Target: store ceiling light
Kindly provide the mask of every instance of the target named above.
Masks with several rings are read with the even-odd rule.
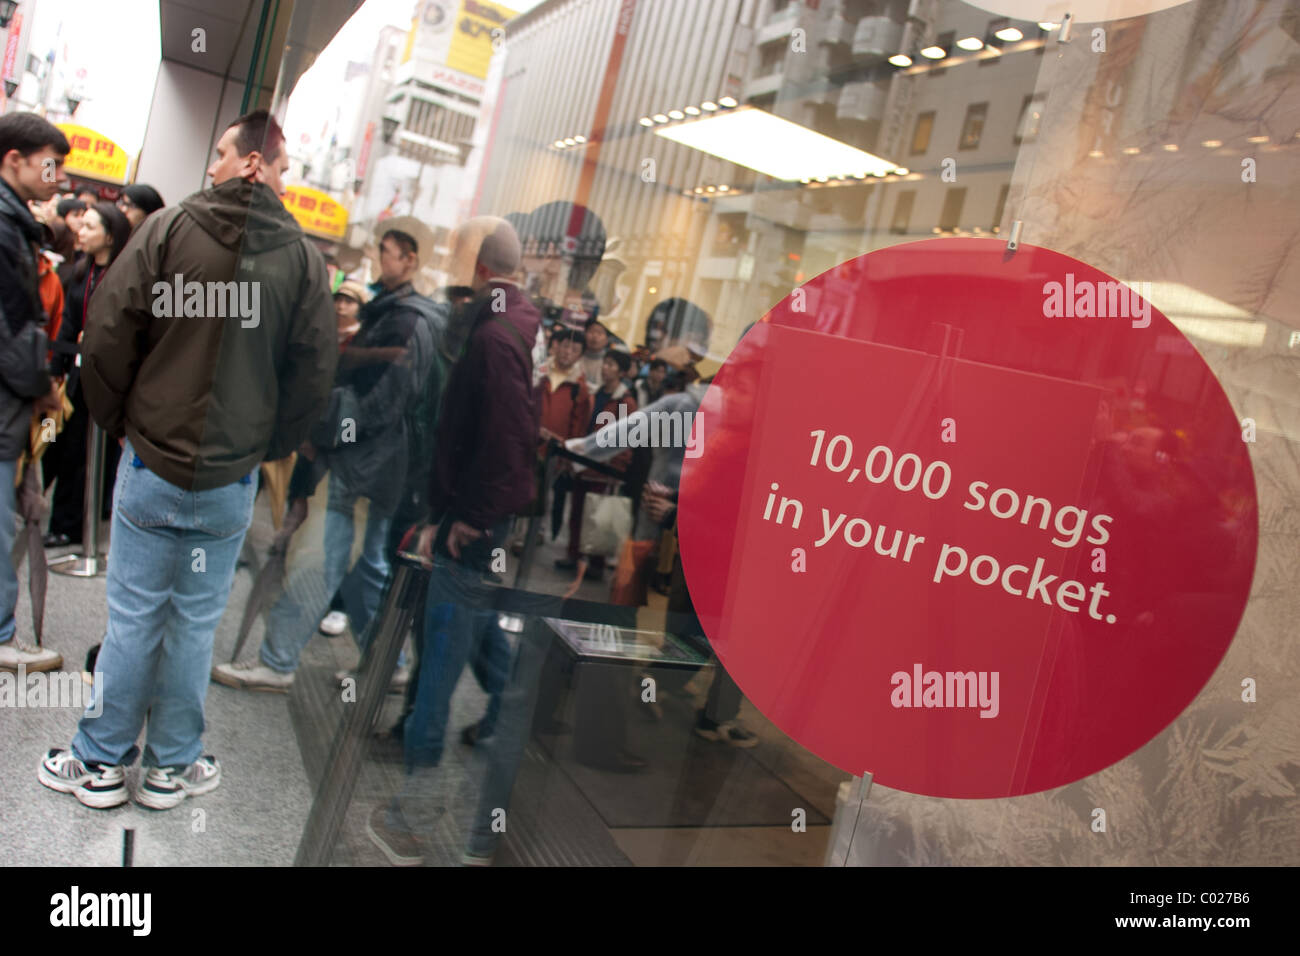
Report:
[[[1059,29],[1061,24],[1057,22],[1047,21],[1040,21],[1036,24],[1042,31],[1050,32]]]
[[[999,39],[1005,42],[1016,42],[1023,39],[1023,33],[1017,27],[1005,27],[996,31],[994,35]]]
[[[1258,144],[1269,142],[1269,135],[1255,135],[1253,136],[1247,137],[1247,142]]]
[[[811,178],[827,178],[833,175],[851,175],[859,172],[883,175],[897,168],[891,162],[757,108],[744,108],[654,130],[657,135],[777,179],[791,182]]]
[[[1121,150],[1126,155],[1136,155],[1140,153],[1140,148],[1136,147],[1126,147]]]
[[[1213,139],[1202,141],[1202,146],[1206,148],[1212,148],[1210,149],[1221,147],[1223,144],[1221,140]]]
[[[1167,143],[1162,146],[1163,150],[1170,152],[1175,152],[1179,150],[1178,144],[1174,143]]]
[[[718,104],[725,108],[732,108],[738,106],[738,101],[734,98],[730,96],[724,96],[719,99]]]
[[[574,137],[575,143],[582,144],[587,142],[586,137],[582,135],[578,135]]]
[[[696,116],[700,115],[701,111],[699,107],[693,105],[685,107],[684,112],[688,115],[692,116]]]
[[[562,139],[560,140],[556,140],[553,145],[557,148],[561,149],[565,148],[565,143]]]
[[[978,51],[984,46],[983,42],[979,37],[969,36],[956,41],[956,45],[960,48],[967,51]]]
[[[705,111],[711,112],[718,110],[718,105],[711,101],[706,101],[701,104],[701,108]]]
[[[912,65],[913,61],[911,57],[905,54],[900,53],[889,57],[888,62],[895,66],[902,68],[908,67]]]
[[[568,137],[563,140],[563,144],[566,146],[574,146],[577,142],[575,138],[571,137]]]
[[[663,124],[669,122],[668,118],[665,114],[657,113],[652,118],[655,123],[659,124]]]
[[[921,55],[929,59],[937,60],[946,57],[947,53],[942,47],[932,45],[924,48],[920,51]]]
[[[639,119],[638,123],[644,127],[650,127],[654,125],[654,120],[647,116],[644,116]]]
[[[680,120],[684,119],[685,114],[680,110],[673,109],[668,112],[668,117],[673,120]]]

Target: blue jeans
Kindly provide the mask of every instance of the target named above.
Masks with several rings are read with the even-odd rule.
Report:
[[[467,662],[475,661],[476,676],[495,700],[488,710],[494,726],[504,672],[498,663],[487,666],[481,658],[499,661],[502,646],[508,655],[509,646],[498,625],[499,612],[488,605],[496,586],[484,579],[482,555],[506,541],[505,526],[478,542],[463,552],[461,562],[444,555],[436,555],[428,587],[423,625],[418,632],[420,658],[414,706],[406,720],[403,733],[407,767],[438,766],[443,752],[452,695]],[[484,654],[485,643],[496,651]],[[476,673],[482,665],[484,674]],[[492,686],[483,681],[487,676]]]
[[[12,559],[12,551],[16,535],[16,493],[14,488],[17,460],[0,461],[0,643],[8,642],[14,637],[16,628],[15,612],[19,589],[19,583]]]
[[[496,848],[501,835],[492,828],[501,815],[496,811],[508,809],[516,775],[530,736],[543,666],[553,638],[548,625],[541,618],[529,616],[519,640],[504,691],[500,696],[500,728],[482,746],[487,765],[468,841],[469,852],[490,856]]]
[[[208,491],[190,492],[171,484],[139,465],[129,441],[120,458],[115,489],[106,591],[109,614],[108,628],[97,661],[92,701],[72,743],[72,750],[81,760],[128,765],[140,754],[135,742],[148,715],[144,765],[186,767],[202,755],[201,736],[204,729],[204,704],[210,677],[214,633],[226,605],[243,539],[251,522],[257,484],[250,478]],[[88,716],[101,699],[103,710],[98,717]]]
[[[335,474],[331,473],[324,534],[323,588],[294,587],[287,590],[270,611],[260,657],[263,664],[280,673],[292,673],[297,669],[302,651],[315,633],[335,592],[341,588],[352,631],[363,653],[369,641],[368,627],[380,608],[389,571],[387,544],[391,517],[378,515],[373,509],[368,513],[362,550],[356,564],[348,570],[355,532],[353,511],[355,499]],[[405,664],[403,653],[398,665]]]

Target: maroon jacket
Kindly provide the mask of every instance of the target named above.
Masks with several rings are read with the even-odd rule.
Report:
[[[531,350],[541,321],[539,314],[515,284],[493,282],[469,307],[477,310],[464,352],[452,370],[442,401],[430,487],[431,521],[458,520],[482,531],[525,509],[535,495],[535,454],[539,423],[532,378]],[[493,292],[499,288],[505,291],[505,312],[492,312]]]

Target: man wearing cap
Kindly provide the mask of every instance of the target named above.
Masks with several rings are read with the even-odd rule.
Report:
[[[429,299],[416,293],[411,282],[422,264],[421,243],[409,233],[389,227],[379,243],[379,278],[371,287],[374,297],[359,309],[359,328],[342,353],[327,411],[299,452],[310,461],[323,455],[330,474],[324,545],[324,589],[290,586],[271,610],[259,662],[222,664],[212,668],[212,679],[227,686],[286,693],[292,684],[302,650],[314,634],[334,592],[340,588],[354,637],[364,652],[367,626],[379,609],[389,569],[388,539],[392,519],[400,504],[408,469],[408,423],[404,413],[420,393],[432,359],[437,333],[433,325],[444,318]],[[354,510],[359,497],[369,501],[361,555],[349,570],[354,534]],[[407,673],[403,659],[393,684],[404,685]],[[424,260],[433,250],[425,243]]]

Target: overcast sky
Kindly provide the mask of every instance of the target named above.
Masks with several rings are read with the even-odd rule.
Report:
[[[34,23],[24,22],[23,31],[31,30],[29,52],[41,58],[51,47],[61,53],[65,44],[71,72],[84,67],[86,98],[77,112],[77,122],[104,133],[132,153],[137,153],[143,142],[156,76],[160,41],[158,0],[39,0]],[[322,122],[333,114],[345,64],[350,60],[369,62],[380,27],[389,24],[408,29],[417,0],[368,0],[338,33],[297,88],[287,118],[301,131],[319,131]],[[505,0],[503,5],[524,13],[542,0]]]

